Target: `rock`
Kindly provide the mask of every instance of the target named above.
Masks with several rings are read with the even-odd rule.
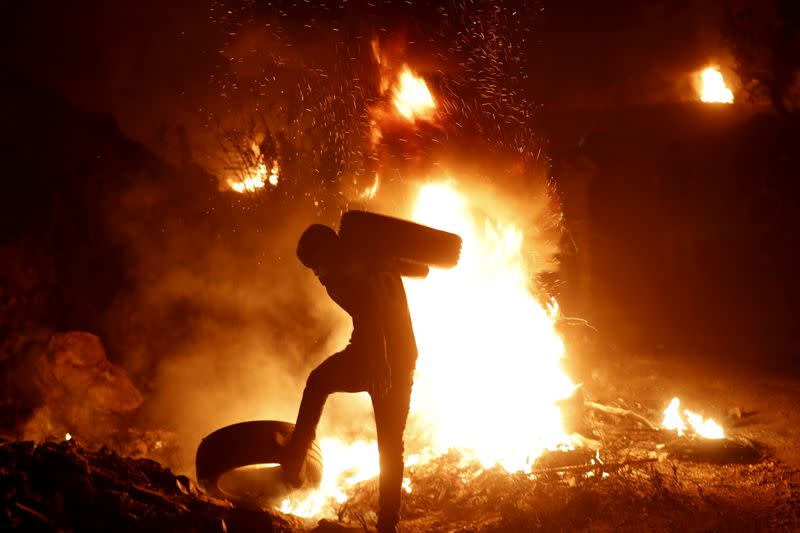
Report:
[[[39,440],[49,437],[63,438],[66,431],[86,442],[96,441],[102,442],[119,430],[121,417],[137,409],[142,402],[142,395],[122,368],[109,362],[99,337],[85,332],[54,333],[49,340],[46,352],[38,356],[34,364],[33,383],[41,399],[41,405],[24,426],[24,437]]]
[[[38,327],[31,327],[11,332],[0,341],[0,406],[8,414],[10,423],[4,425],[11,427],[15,426],[18,417],[29,414],[33,409],[41,405],[43,400],[38,388],[31,385],[37,372],[35,362],[47,352],[47,348],[52,332],[44,328]]]

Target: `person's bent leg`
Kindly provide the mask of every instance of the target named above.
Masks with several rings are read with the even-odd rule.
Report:
[[[320,420],[324,406],[329,395],[335,392],[356,392],[364,390],[363,378],[353,365],[351,349],[332,355],[311,372],[307,380],[297,417],[294,431],[285,451],[283,465],[284,477],[289,483],[297,486],[301,484],[300,473],[308,450],[316,436],[316,429]]]

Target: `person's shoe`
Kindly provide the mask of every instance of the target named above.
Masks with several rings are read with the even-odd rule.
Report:
[[[325,519],[321,519],[311,533],[375,533],[375,530],[371,528],[368,529],[361,525],[357,526],[352,526]]]
[[[293,488],[300,488],[304,483],[304,478],[303,473],[308,449],[298,451],[294,449],[290,443],[287,447],[281,464],[282,470],[282,476],[284,483]]]
[[[299,460],[293,459],[284,461],[281,465],[283,482],[287,485],[294,488],[300,488],[303,484],[302,472],[305,461],[304,456]]]
[[[379,521],[377,525],[377,533],[398,533],[397,524],[390,524],[382,523]]]

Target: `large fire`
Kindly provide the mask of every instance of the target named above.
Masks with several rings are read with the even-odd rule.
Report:
[[[700,72],[700,98],[702,102],[711,103],[723,103],[730,104],[734,102],[734,97],[732,91],[727,87],[722,74],[716,67],[709,67]]]
[[[427,423],[432,431],[432,446],[437,453],[455,447],[469,453],[487,467],[499,464],[510,472],[527,470],[543,450],[568,442],[555,402],[570,395],[575,388],[558,364],[564,353],[563,343],[554,330],[555,306],[545,308],[529,291],[531,280],[522,252],[523,232],[509,221],[488,219],[474,214],[474,206],[450,185],[436,184],[422,188],[412,218],[425,224],[457,233],[464,238],[460,265],[452,271],[432,271],[428,279],[407,282],[409,300],[420,350],[412,407],[422,423]]]
[[[485,469],[498,465],[509,472],[528,471],[542,451],[569,444],[569,436],[564,432],[556,402],[572,393],[575,387],[559,366],[565,347],[553,328],[557,312],[555,304],[544,306],[529,291],[530,275],[523,260],[523,232],[509,221],[477,215],[474,204],[451,184],[439,183],[422,186],[413,211],[413,220],[460,234],[464,240],[460,263],[454,270],[432,271],[427,279],[405,281],[420,354],[412,397],[411,416],[407,434],[427,435],[407,447],[415,454],[408,461],[420,462],[451,450],[459,450],[467,460],[477,460]],[[319,516],[332,512],[332,505],[346,501],[349,486],[378,474],[377,450],[374,441],[359,441],[347,445],[334,438],[322,438],[324,476],[321,487],[309,496],[285,500],[280,510],[302,516]],[[405,481],[405,490],[411,491],[410,480]]]

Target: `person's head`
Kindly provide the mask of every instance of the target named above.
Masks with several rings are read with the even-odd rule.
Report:
[[[318,224],[313,224],[304,231],[299,240],[297,250],[297,257],[305,266],[311,269],[319,276],[321,272],[327,270],[336,262],[339,248],[339,238],[335,230],[327,226]]]

